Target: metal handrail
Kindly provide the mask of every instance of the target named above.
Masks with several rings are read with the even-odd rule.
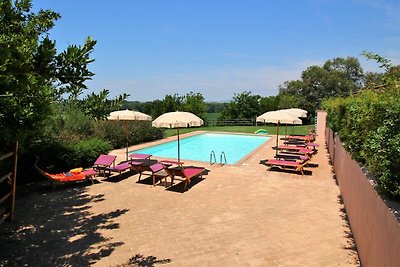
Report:
[[[225,164],[227,164],[226,155],[224,151],[222,151],[220,157],[220,165],[223,166]],[[224,157],[224,161],[225,163],[222,162],[222,160]]]
[[[214,151],[211,151],[210,156],[210,165],[212,165],[216,163],[216,156]],[[214,157],[214,161],[212,161],[212,157]]]

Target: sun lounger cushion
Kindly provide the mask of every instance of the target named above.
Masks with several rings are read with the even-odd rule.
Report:
[[[45,172],[45,175],[52,179],[61,183],[66,182],[78,181],[82,181],[86,179],[86,175],[84,172],[78,173],[73,173],[69,172],[65,173],[52,174]]]
[[[190,178],[198,175],[202,173],[203,173],[204,169],[205,168],[187,168],[183,170],[183,174],[187,177],[191,177]]]
[[[96,171],[93,169],[89,169],[87,170],[83,170],[83,172],[84,172],[86,176],[90,176],[97,175],[97,171]]]
[[[97,159],[94,164],[96,166],[100,165],[103,166],[109,166],[114,163],[115,160],[117,156],[111,155],[107,155],[101,154]]]
[[[301,164],[299,162],[293,161],[280,160],[272,159],[268,159],[266,163],[278,165],[296,166],[301,166]]]
[[[163,169],[164,169],[164,165],[163,165],[160,163],[156,163],[152,165],[151,164],[150,168],[153,173],[155,173]]]
[[[170,168],[166,168],[166,170],[168,174],[171,178],[171,185],[173,185],[174,179],[176,177],[181,177],[185,179],[185,185],[184,190],[186,190],[187,186],[191,182],[191,178],[198,176],[201,176],[205,170],[205,168],[201,167],[184,167],[180,166],[178,167]]]
[[[115,166],[108,168],[112,171],[114,171],[118,172],[126,170],[131,168],[131,164],[127,162],[123,163],[121,163]]]
[[[75,173],[80,173],[84,170],[83,169],[82,167],[80,167],[72,169],[68,172]]]

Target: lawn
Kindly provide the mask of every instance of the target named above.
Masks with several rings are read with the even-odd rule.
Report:
[[[206,113],[205,115],[205,119],[206,121],[215,120],[219,119],[221,117],[221,113]]]
[[[261,126],[208,126],[188,128],[181,128],[179,133],[187,133],[200,130],[207,131],[233,132],[246,133],[253,133],[259,129],[265,129],[268,133],[272,135],[276,134],[277,128],[275,125],[265,125]],[[281,125],[279,133],[283,135],[287,132],[287,134],[291,134],[302,135],[308,134],[309,130],[315,126],[313,125],[303,125],[289,126]],[[165,137],[173,136],[177,134],[177,129],[165,129]]]

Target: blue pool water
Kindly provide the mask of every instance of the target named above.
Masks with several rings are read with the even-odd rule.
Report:
[[[256,136],[232,134],[205,133],[185,138],[180,140],[180,154],[181,160],[189,160],[209,162],[211,150],[215,152],[217,162],[220,163],[220,156],[222,151],[225,153],[227,162],[229,164],[234,164],[240,160],[270,138],[266,136]],[[131,153],[137,153],[150,154],[154,156],[177,159],[177,141],[173,141],[130,152]]]

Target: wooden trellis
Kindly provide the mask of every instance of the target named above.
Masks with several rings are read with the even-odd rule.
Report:
[[[16,189],[16,175],[17,169],[18,147],[18,141],[15,145],[14,151],[0,156],[0,161],[9,161],[11,167],[6,170],[2,170],[0,174],[0,186],[1,190],[0,201],[0,223],[7,221],[12,221],[14,216],[15,201]]]

